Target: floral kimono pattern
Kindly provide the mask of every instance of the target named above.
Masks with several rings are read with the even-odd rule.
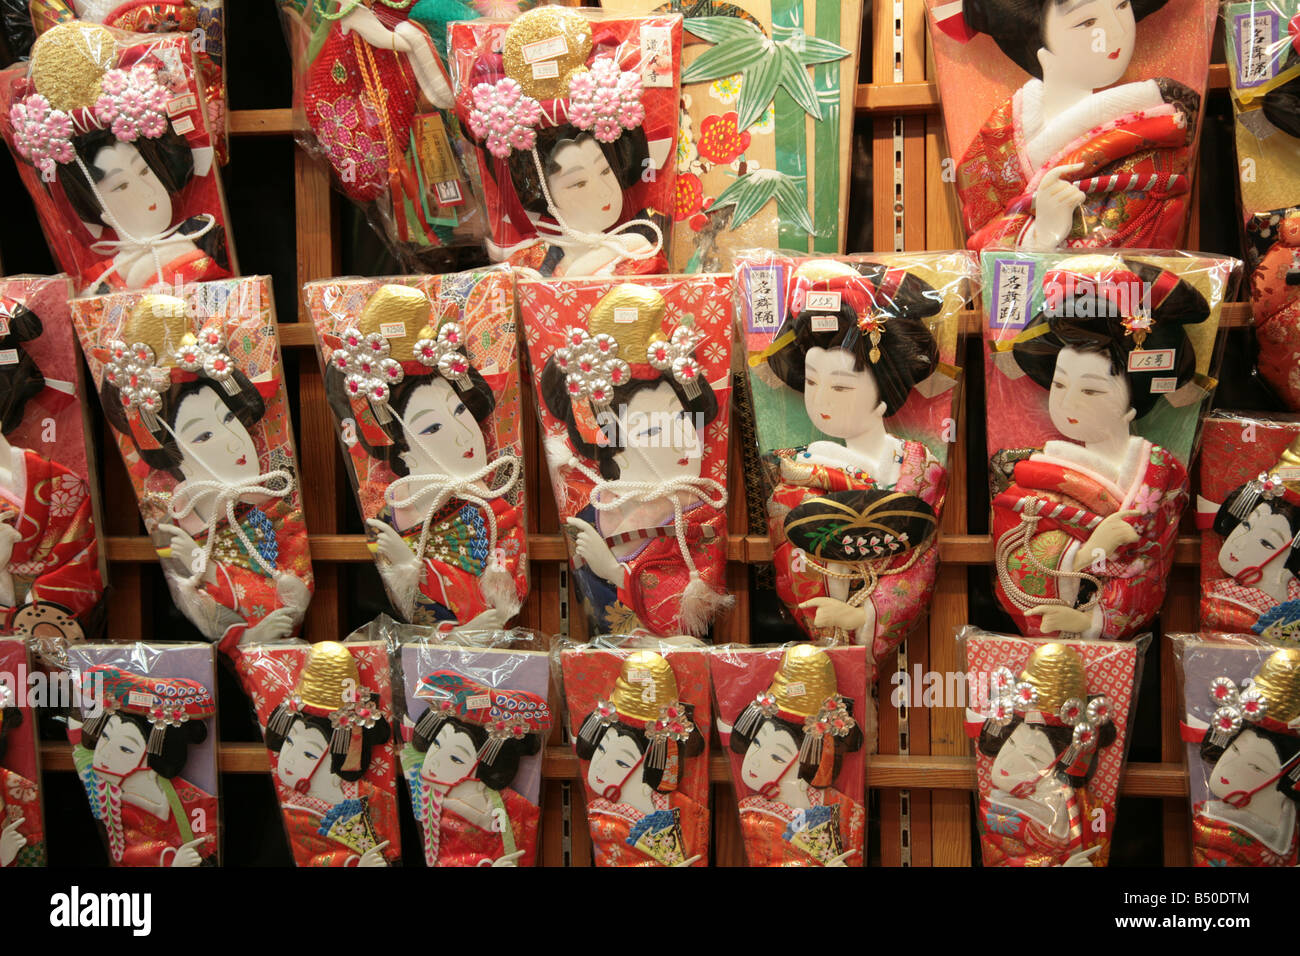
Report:
[[[1287,851],[1283,855],[1268,847],[1254,834],[1239,826],[1218,818],[1208,812],[1207,802],[1195,804],[1193,811],[1193,865],[1218,867],[1237,866],[1266,867],[1295,867],[1300,860],[1300,831],[1293,825]]]
[[[216,228],[201,238],[206,247],[196,248],[162,264],[162,274],[168,283],[179,284],[202,282],[224,278],[230,275],[229,262],[224,242],[224,233]],[[132,289],[112,258],[99,261],[89,268],[83,277],[91,283],[91,294],[102,295]],[[177,234],[182,236],[200,229],[208,222],[207,217],[191,217],[180,228]]]
[[[1128,112],[1087,131],[1035,167],[1029,159],[1023,124],[1026,91],[1023,87],[992,113],[957,164],[957,185],[970,249],[1014,247],[1032,219],[1032,205],[1038,183],[1051,168],[1082,163],[1084,168],[1068,177],[1088,195],[1080,209],[1084,228],[1077,223],[1063,245],[1070,248],[1128,247],[1145,248],[1175,248],[1188,208],[1189,179],[1187,175],[1198,101],[1196,93],[1173,80],[1154,80],[1164,103]]]
[[[1265,246],[1250,277],[1251,302],[1257,337],[1260,344],[1258,363],[1260,373],[1277,392],[1287,407],[1294,410],[1300,409],[1300,285],[1295,281],[1300,272],[1300,209],[1258,214],[1247,222],[1247,232],[1257,245]],[[1267,245],[1269,236],[1276,237],[1272,245]]]
[[[947,473],[921,442],[905,441],[898,481],[886,489],[864,472],[809,462],[805,447],[781,450],[763,457],[772,492],[766,505],[778,594],[806,633],[817,636],[820,630],[813,625],[816,609],[799,607],[812,598],[830,596],[829,579],[801,558],[799,551],[785,536],[784,517],[807,499],[828,492],[878,488],[916,495],[940,514],[946,494]],[[882,565],[878,586],[869,599],[877,611],[872,655],[878,660],[906,635],[918,613],[927,605],[933,588],[939,558],[937,536],[932,536],[918,556],[914,547]]]
[[[1206,629],[1234,633],[1250,633],[1262,614],[1280,605],[1268,592],[1241,584],[1232,578],[1227,577],[1204,583],[1200,607],[1201,626]],[[1287,584],[1287,601],[1300,600],[1300,579],[1292,577]]]
[[[1058,837],[1045,826],[1022,811],[999,803],[987,795],[980,795],[977,818],[985,866],[1036,867],[1061,866],[1074,855],[1091,848],[1090,836],[1099,842],[1086,824],[1089,817],[1090,802],[1087,789],[1074,790],[1065,807],[1070,820],[1065,837]],[[1105,839],[1103,849],[1089,859],[1095,865],[1104,866],[1110,840]]]
[[[46,852],[43,823],[38,790],[34,782],[7,768],[0,766],[0,829],[19,817],[25,819],[17,831],[28,840],[8,866],[12,867],[37,867],[46,865]]]
[[[277,780],[276,786],[286,829],[297,866],[355,866],[363,853],[382,842],[380,833],[396,833],[397,821],[389,816],[390,800],[377,795],[374,787],[364,780],[343,783],[344,801],[335,805],[290,790]],[[391,860],[399,848],[386,848],[385,856]]]
[[[1124,519],[1138,534],[1137,542],[1123,546],[1098,566],[1087,566],[1084,571],[1100,582],[1096,594],[1088,595],[1081,586],[1078,601],[1097,600],[1093,624],[1086,638],[1125,639],[1131,637],[1155,615],[1162,604],[1178,523],[1187,500],[1187,473],[1181,462],[1165,449],[1143,440],[1137,452],[1140,468],[1130,486],[1124,490],[1071,460],[1050,454],[1052,445],[1015,465],[1013,483],[993,499],[993,534],[1001,552],[1006,537],[1022,529],[1022,515],[1040,509],[1031,536],[999,559],[997,597],[1025,636],[1040,636],[1037,617],[1026,617],[1024,608],[1006,592],[1008,582],[1031,600],[1062,600],[1061,577],[1038,570],[1041,565],[1051,572],[1072,570],[1075,556],[1105,516],[1124,510],[1138,510],[1140,515]]]
[[[759,795],[751,795],[739,801],[740,821],[748,864],[757,867],[792,866],[823,866],[850,848],[864,847],[866,819],[865,808],[834,788],[819,789],[809,787],[808,792],[812,807],[807,810],[799,810]],[[864,863],[860,850],[842,861],[847,867],[862,867]]]
[[[642,867],[679,865],[696,854],[702,854],[693,866],[706,866],[709,824],[708,810],[680,792],[653,795],[655,812],[647,815],[624,803],[615,803],[602,797],[590,800],[587,809],[597,866]]]

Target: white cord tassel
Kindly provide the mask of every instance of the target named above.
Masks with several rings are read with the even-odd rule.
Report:
[[[231,484],[220,480],[205,480],[188,482],[186,486],[187,494],[180,505],[174,495],[168,505],[168,512],[174,520],[182,519],[194,511],[201,501],[211,501],[210,515],[205,524],[205,542],[198,554],[190,577],[180,580],[182,587],[192,589],[197,587],[207,569],[215,542],[216,527],[222,516],[244,546],[249,558],[269,576],[277,580],[287,572],[279,571],[264,559],[237,520],[234,507],[246,496],[257,495],[273,498],[286,498],[294,491],[295,483],[291,473],[282,469],[276,469],[244,482]],[[270,487],[269,482],[280,481],[284,486],[278,489]]]

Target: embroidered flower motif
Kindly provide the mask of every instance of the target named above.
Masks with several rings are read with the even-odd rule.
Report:
[[[47,176],[52,174],[55,163],[71,163],[75,155],[71,146],[72,124],[71,117],[65,111],[52,109],[47,99],[39,94],[32,94],[13,106],[9,114],[14,132],[15,147],[20,154],[31,162]]]
[[[737,113],[729,112],[724,114],[706,117],[701,123],[700,136],[697,147],[701,156],[715,163],[729,164],[749,147],[751,140],[749,131],[737,131]]]
[[[117,69],[107,71],[101,81],[102,93],[93,107],[96,118],[107,126],[120,141],[133,142],[140,138],[157,138],[166,131],[168,90],[159,82],[156,71],[143,64],[138,64],[129,71]]]
[[[50,498],[50,513],[56,517],[68,517],[75,514],[84,499],[84,494],[79,494],[73,490],[60,490],[53,491]]]
[[[735,101],[740,95],[742,84],[742,74],[734,74],[733,75],[721,78],[712,82],[709,87],[710,95],[726,105]]]
[[[612,57],[601,57],[596,60],[587,71],[578,73],[569,79],[570,100],[569,115],[570,122],[579,129],[592,131],[597,140],[608,143],[617,139],[625,129],[630,130],[640,126],[646,115],[641,99],[642,88],[639,74],[621,69]]]
[[[499,158],[506,158],[511,151],[532,149],[536,141],[535,127],[541,118],[541,107],[537,100],[525,94],[517,82],[507,77],[493,84],[481,83],[473,88],[473,106],[469,115],[469,125],[474,135],[484,141],[489,152]]]
[[[382,144],[375,142],[359,128],[363,121],[359,103],[355,97],[341,96],[332,103],[321,102],[316,105],[318,120],[316,131],[318,139],[337,167],[351,166],[358,182],[369,183],[376,180],[379,170],[378,162],[387,158]]]
[[[673,221],[679,222],[689,218],[700,209],[703,199],[703,186],[700,178],[692,173],[684,173],[677,176],[675,186]]]
[[[1154,514],[1158,509],[1162,494],[1160,490],[1143,484],[1136,496],[1134,502],[1134,506],[1141,514]]]

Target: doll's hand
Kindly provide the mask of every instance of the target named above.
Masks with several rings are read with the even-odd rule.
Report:
[[[158,524],[157,529],[167,536],[171,557],[183,567],[185,575],[192,575],[197,569],[197,562],[201,550],[193,538],[185,531],[178,526],[170,524]],[[211,560],[204,569],[203,580],[210,582],[216,579]]]
[[[524,854],[525,850],[518,850],[512,853],[504,855],[497,859],[492,861],[491,867],[519,867],[517,862]]]
[[[855,607],[843,601],[828,597],[815,597],[798,605],[802,609],[816,608],[813,624],[817,627],[839,628],[856,633],[867,624],[868,613],[863,607]]]
[[[702,854],[696,854],[694,855],[671,865],[672,868],[692,867],[696,862],[702,858]]]
[[[17,516],[12,512],[7,512],[0,520],[0,570],[8,567],[12,557],[13,545],[22,538],[22,533],[10,523]]]
[[[185,843],[178,847],[170,865],[174,867],[197,867],[201,865],[202,858],[197,848],[207,841],[206,835]]]
[[[1081,634],[1087,632],[1092,625],[1092,617],[1086,612],[1063,606],[1038,606],[1025,611],[1027,617],[1040,616],[1039,629],[1046,634],[1072,633]]]
[[[376,534],[376,553],[394,568],[418,568],[418,562],[403,538],[392,526],[378,519],[368,519],[366,523]]]
[[[10,866],[20,850],[27,845],[27,837],[19,832],[19,827],[25,822],[25,818],[20,816],[14,819],[6,825],[0,833],[0,867],[6,867]]]
[[[1098,845],[1074,854],[1065,861],[1061,866],[1068,867],[1093,867],[1095,866],[1089,858],[1102,848]]]
[[[360,867],[386,867],[389,865],[382,852],[389,844],[387,840],[364,852],[360,857],[357,865]]]
[[[594,573],[617,587],[623,585],[624,575],[623,568],[604,539],[592,525],[580,518],[569,518],[567,524],[578,532],[574,540],[574,548],[576,555],[590,567]]]
[[[828,867],[846,867],[848,863],[844,862],[851,856],[858,852],[855,848],[834,857],[824,865]]]
[[[1136,529],[1124,519],[1139,516],[1143,513],[1134,509],[1114,513],[1104,518],[1075,556],[1075,571],[1085,570],[1091,565],[1109,558],[1122,547],[1140,540]]]
[[[284,639],[292,636],[297,622],[295,613],[287,608],[277,608],[271,612],[256,625],[247,629],[243,637],[243,643],[259,643]]]
[[[339,20],[343,33],[355,32],[368,44],[379,49],[407,52],[406,42],[400,39],[381,22],[371,9],[358,2],[351,11]]]
[[[1083,169],[1085,165],[1080,163],[1052,168],[1042,179],[1035,192],[1034,207],[1035,219],[1031,229],[1025,238],[1024,247],[1036,251],[1049,251],[1059,247],[1071,231],[1075,209],[1085,200],[1085,193],[1064,177]]]
[[[510,615],[505,609],[491,608],[477,615],[462,626],[466,628],[493,630],[503,629]]]

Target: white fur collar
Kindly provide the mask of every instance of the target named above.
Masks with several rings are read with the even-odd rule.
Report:
[[[1151,445],[1139,436],[1130,436],[1122,460],[1118,462],[1100,455],[1081,444],[1066,440],[1050,440],[1045,443],[1041,456],[1074,465],[1107,483],[1114,494],[1122,500],[1128,500],[1135,483],[1144,475]]]
[[[1283,800],[1281,819],[1275,824],[1270,824],[1261,817],[1247,810],[1236,808],[1222,801],[1210,800],[1203,805],[1201,813],[1207,818],[1239,828],[1258,839],[1269,849],[1280,856],[1289,853],[1296,824],[1296,805],[1290,800]]]
[[[1033,172],[1037,173],[1045,164],[1076,139],[1096,127],[1138,110],[1151,108],[1164,103],[1155,80],[1124,84],[1095,92],[1060,114],[1048,117],[1043,114],[1043,82],[1035,78],[1026,83],[1015,95],[1015,110],[1019,123],[1019,132],[1023,137],[1021,147],[1028,157]]]

